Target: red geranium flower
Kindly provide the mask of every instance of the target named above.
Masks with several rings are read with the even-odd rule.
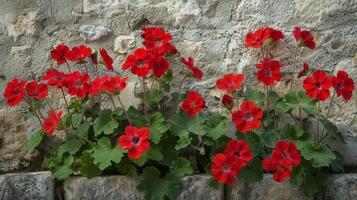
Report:
[[[256,64],[256,68],[260,69],[259,70],[257,74],[257,78],[259,82],[261,82],[266,85],[269,86],[273,85],[275,81],[279,81],[281,78],[281,74],[280,70],[281,66],[282,66],[280,62],[275,60],[264,59],[262,63]]]
[[[191,117],[196,115],[196,113],[200,112],[205,106],[205,101],[198,92],[193,91],[189,91],[186,98],[182,103],[182,107],[185,112]]]
[[[69,50],[69,47],[64,44],[60,44],[58,45],[52,50],[51,50],[50,54],[52,59],[57,61],[57,65],[58,63],[59,65],[64,63],[65,61],[66,63],[66,58],[65,56]]]
[[[270,36],[269,39],[270,39],[274,42],[279,40],[280,39],[284,39],[284,36],[282,32],[269,27],[268,28],[267,26],[266,31],[268,31]]]
[[[52,136],[53,135],[56,128],[57,128],[62,116],[62,111],[59,111],[57,114],[55,110],[51,109],[50,112],[49,116],[46,118],[43,124],[43,128],[46,133]]]
[[[24,99],[25,93],[25,88],[26,80],[22,80],[20,81],[17,79],[15,79],[10,82],[8,82],[4,92],[4,96],[6,100],[8,105],[12,106],[16,106],[18,104]]]
[[[43,99],[47,97],[48,93],[48,86],[46,84],[42,83],[39,84],[37,80],[34,80],[34,81],[27,84],[26,87],[26,91],[29,96],[36,99]]]
[[[355,88],[354,83],[352,79],[348,77],[348,73],[344,71],[338,71],[337,75],[336,77],[332,77],[332,85],[334,88],[336,92],[337,96],[342,96],[346,102],[347,101],[350,100],[352,96],[352,94]]]
[[[48,69],[46,73],[43,78],[43,80],[46,80],[48,85],[53,86],[57,86],[55,87],[59,88],[63,87],[63,82],[66,76],[67,75],[62,72],[60,72],[55,69]]]
[[[238,162],[231,156],[228,156],[222,153],[217,153],[219,154],[216,154],[213,160],[213,162],[211,166],[211,172],[215,180],[216,180],[221,183],[226,184],[233,184],[236,182],[236,178],[238,174],[240,171],[240,166]]]
[[[323,101],[329,98],[330,94],[329,90],[331,86],[331,78],[329,78],[325,72],[321,70],[316,70],[313,74],[312,78],[311,76],[305,78],[303,82],[303,86],[307,95],[311,98],[316,99]]]
[[[139,159],[143,153],[149,149],[150,147],[150,140],[149,142],[150,131],[148,128],[142,127],[144,128],[138,128],[133,126],[129,126],[125,128],[125,133],[118,138],[118,146],[119,146],[127,150],[128,150],[128,155],[130,159]]]
[[[186,59],[182,57],[181,59],[181,63],[185,64],[188,68],[193,76],[197,78],[197,79],[201,79],[203,75],[201,70],[195,66],[194,67],[194,63],[193,58],[189,57],[186,61]]]
[[[303,69],[299,72],[297,78],[299,78],[306,75],[308,73],[309,69],[309,67],[307,63],[304,63],[303,65]]]
[[[96,95],[102,92],[104,89],[103,90],[103,85],[105,82],[110,80],[110,78],[107,74],[106,76],[100,77],[96,77],[92,82],[90,86],[89,94],[92,96]]]
[[[152,66],[153,74],[155,77],[159,78],[169,70],[169,62],[161,56],[156,55],[152,55],[150,58]]]
[[[78,62],[83,61],[87,58],[92,55],[92,49],[83,45],[78,46],[80,47],[74,47],[69,51],[66,52],[66,59],[73,62]]]
[[[263,168],[265,171],[269,171],[274,172],[273,177],[274,180],[281,183],[286,179],[290,177],[291,175],[291,163],[287,160],[281,160],[274,158],[265,158],[263,161]]]
[[[243,167],[247,165],[249,161],[253,159],[253,154],[250,150],[248,143],[244,140],[230,140],[227,145],[226,150],[225,148],[224,154],[232,156],[238,162],[240,167]]]
[[[113,63],[113,59],[108,55],[107,51],[103,48],[102,47],[99,51],[103,61],[104,66],[105,64],[106,69],[112,71],[114,70]]]
[[[244,101],[240,106],[240,110],[232,113],[232,120],[238,130],[242,133],[246,133],[250,131],[251,130],[259,128],[261,124],[261,119],[263,115],[262,110],[251,101]]]
[[[123,78],[119,76],[113,76],[115,77],[111,77],[104,80],[102,86],[103,89],[110,93],[115,93],[119,94],[125,88],[127,84],[128,77],[123,77]]]
[[[98,63],[97,53],[93,53],[90,57],[93,64],[95,65],[99,64]]]
[[[122,67],[123,70],[131,69],[131,71],[132,73],[137,75],[140,77],[147,77],[150,71],[151,67],[151,62],[149,61],[149,57],[150,53],[144,49],[142,48],[138,48],[140,49],[135,50],[135,52],[131,55],[128,56],[125,62]]]
[[[255,48],[259,48],[263,46],[264,42],[270,37],[270,34],[268,30],[264,28],[259,28],[253,33],[251,33],[251,32],[246,35],[246,41],[245,48],[251,47]]]
[[[71,96],[76,96],[79,98],[84,98],[89,91],[90,90],[89,77],[87,73],[81,73],[77,71],[67,75],[64,81],[64,85],[68,90],[68,94],[73,95]]]
[[[314,49],[316,46],[314,39],[310,31],[305,30],[303,31],[302,32],[300,27],[295,27],[294,31],[293,32],[294,37],[297,42],[297,44],[299,47],[303,46],[307,47],[311,49]]]
[[[222,102],[223,106],[229,109],[232,109],[234,102],[233,103],[233,98],[229,95],[225,94],[222,99]]]
[[[142,29],[143,32],[142,35],[141,35],[144,40],[143,44],[144,44],[145,47],[149,49],[150,48],[159,47],[169,43],[172,38],[172,35],[168,33],[166,33],[164,29],[159,27],[147,27]]]
[[[242,74],[226,74],[221,78],[216,81],[216,87],[219,89],[227,91],[229,93],[231,93],[236,90],[239,89],[244,79],[244,75]]]
[[[290,164],[294,166],[298,166],[300,164],[301,158],[300,154],[297,149],[296,145],[291,141],[280,141],[275,144],[275,148],[272,152],[272,158],[279,159],[277,160],[282,160],[282,159],[286,160],[291,163]]]

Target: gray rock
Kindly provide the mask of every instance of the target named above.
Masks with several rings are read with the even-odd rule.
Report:
[[[234,200],[305,200],[312,199],[305,196],[303,192],[299,187],[291,185],[288,181],[283,183],[283,184],[275,182],[272,178],[272,175],[264,175],[263,179],[262,181],[249,184],[247,183],[239,183],[233,187],[229,199]]]
[[[27,173],[5,174],[0,176],[0,199],[3,200],[54,200],[54,182],[50,172],[35,172],[33,173]]]
[[[121,54],[124,54],[129,52],[129,50],[133,49],[135,46],[135,37],[131,35],[120,35],[115,38],[113,47],[115,52],[117,52]]]
[[[79,30],[80,34],[81,37],[84,38],[85,41],[90,42],[94,42],[104,38],[110,35],[111,34],[111,30],[101,25],[82,25]]]
[[[64,182],[64,197],[68,200],[75,200],[80,199],[85,200],[89,199],[94,200],[110,200],[114,199],[123,200],[133,200],[144,199],[144,195],[136,190],[136,187],[139,183],[140,177],[114,176],[108,176],[106,177],[98,177],[91,179],[80,177],[72,178]],[[178,198],[178,200],[186,200],[205,199],[210,200],[221,199],[223,196],[223,188],[213,189],[208,185],[211,178],[205,175],[193,175],[195,176],[190,176],[183,179],[183,189]]]
[[[333,175],[329,178],[326,191],[325,194],[324,199],[329,200],[353,200],[357,199],[357,174],[343,174],[339,175]]]

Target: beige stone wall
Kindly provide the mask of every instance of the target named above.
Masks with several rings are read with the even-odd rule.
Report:
[[[257,50],[243,48],[245,34],[261,26],[270,26],[284,31],[286,39],[278,46],[279,50],[274,51],[274,56],[282,61],[284,74],[291,73],[293,41],[291,32],[296,25],[312,30],[317,42],[317,48],[312,51],[304,49],[298,58],[298,64],[305,62],[331,72],[342,69],[348,71],[357,83],[357,0],[25,0],[0,0],[0,91],[3,92],[6,82],[16,78],[32,79],[41,76],[45,70],[56,65],[50,60],[49,51],[55,45],[62,42],[72,45],[84,43],[93,48],[105,47],[115,59],[115,66],[117,71],[128,54],[135,48],[141,45],[140,32],[141,27],[148,25],[164,27],[174,35],[174,42],[183,55],[193,56],[206,75],[202,81],[194,83],[193,89],[208,88],[207,99],[211,105],[217,104],[216,93],[213,86],[217,78],[227,72],[240,72],[245,74],[249,80],[245,88],[257,84],[253,73],[254,65],[258,60]],[[0,99],[0,122],[7,122],[0,124],[0,171],[19,168],[21,161],[26,155],[17,156],[10,153],[20,151],[21,145],[13,142],[12,134],[22,142],[34,129],[19,114],[20,108],[8,109],[1,94]],[[355,95],[347,105],[342,102],[333,108],[334,121],[339,124],[352,139],[357,138],[357,99]],[[127,102],[131,101],[132,96],[128,95]]]

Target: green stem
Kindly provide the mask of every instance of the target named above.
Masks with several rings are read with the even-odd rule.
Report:
[[[181,81],[179,87],[178,94],[179,98],[181,93],[182,87],[184,82],[187,77],[187,74],[186,74]]]
[[[33,113],[40,123],[43,128],[43,124],[39,116],[36,112],[36,111],[30,102],[25,98],[24,97],[25,102],[29,105],[33,112]]]
[[[68,69],[69,73],[72,73],[69,63],[66,61],[65,62]]]
[[[110,94],[106,93],[105,93],[109,98],[110,99],[115,110],[116,110],[116,106],[113,98]]]
[[[260,48],[261,50],[262,59],[264,60],[265,56],[264,57],[264,52],[263,47]]]
[[[334,92],[330,101],[326,115],[326,119],[328,119],[330,114],[331,109],[333,101],[334,101],[335,95],[336,93]],[[324,133],[325,131],[325,127],[323,127],[322,132],[321,138],[320,140],[321,142],[325,140],[325,138],[329,135]]]
[[[320,101],[318,101],[318,105],[317,103],[318,107],[317,114],[317,135],[318,143],[322,142],[318,140],[320,140],[319,123],[320,125]]]
[[[148,109],[147,94],[146,87],[145,78],[142,78],[143,95],[144,110],[146,119],[149,125],[151,126],[148,114]]]
[[[63,97],[65,104],[69,117],[71,126],[74,127],[73,125],[71,112],[70,111],[69,105],[67,101],[65,93],[63,88],[61,88],[62,97]]]
[[[295,73],[296,63],[298,51],[298,46],[296,46],[295,51],[293,65],[293,70],[291,83],[290,88],[290,90],[292,90],[294,83],[295,75],[296,71]]]
[[[132,124],[131,121],[131,119],[126,109],[125,108],[125,107],[120,98],[118,94],[117,98],[122,108],[123,109],[126,116],[128,120],[130,126]]]

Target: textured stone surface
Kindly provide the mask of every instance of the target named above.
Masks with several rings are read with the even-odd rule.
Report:
[[[70,200],[75,200],[80,199],[85,200],[89,199],[94,200],[109,200],[114,199],[127,200],[131,200],[144,199],[144,195],[136,190],[136,187],[139,182],[139,177],[135,178],[123,176],[110,176],[106,177],[99,177],[91,179],[80,177],[72,178],[64,183],[64,195],[65,199]],[[190,176],[183,179],[184,184],[183,189],[178,198],[178,200],[190,200],[203,199],[212,200],[221,199],[223,194],[223,188],[215,189],[211,188],[208,184],[210,180],[210,176],[200,175],[196,175],[194,176]]]
[[[309,198],[305,196],[301,188],[292,185],[285,181],[283,184],[275,182],[272,178],[272,175],[264,175],[263,181],[258,182],[249,184],[245,183],[239,183],[235,186],[233,188],[230,195],[229,199],[234,200],[310,200],[314,198]]]
[[[54,182],[50,172],[35,172],[33,173],[28,173],[8,174],[0,175],[0,199],[3,200],[54,200]]]
[[[343,174],[339,175],[332,175],[329,179],[329,180],[325,194],[324,199],[329,200],[352,200],[357,199],[357,174]]]

